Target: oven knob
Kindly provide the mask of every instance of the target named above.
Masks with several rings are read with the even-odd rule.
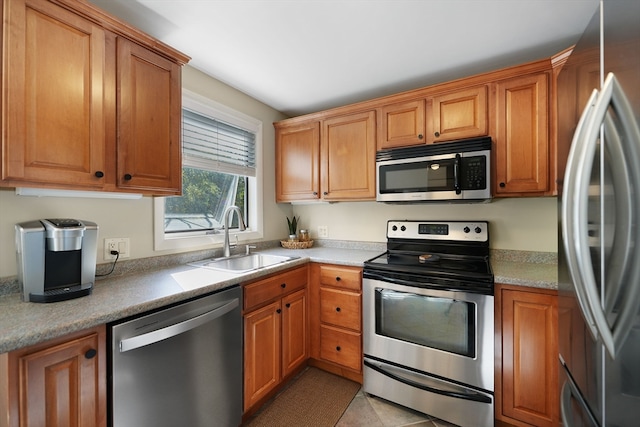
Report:
[[[470,232],[470,228],[466,226],[465,226],[463,230],[465,233],[469,233]]]
[[[402,226],[401,227],[401,231],[404,231],[402,232],[406,231],[406,227],[404,225]]]
[[[482,232],[482,229],[481,228],[477,226],[475,229],[475,232],[478,234]]]

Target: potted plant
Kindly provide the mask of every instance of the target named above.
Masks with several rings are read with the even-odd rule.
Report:
[[[299,218],[297,218],[294,214],[293,219],[289,219],[287,216],[287,220],[289,232],[289,240],[294,241],[298,240],[297,239],[297,230],[298,222]]]

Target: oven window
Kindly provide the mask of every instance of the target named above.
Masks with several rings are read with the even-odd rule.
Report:
[[[475,331],[476,307],[474,303],[444,298],[427,296],[416,294],[376,288],[375,299],[376,334],[444,351],[474,358],[476,357],[475,340]]]

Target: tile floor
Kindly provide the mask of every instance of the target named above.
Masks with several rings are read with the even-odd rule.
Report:
[[[412,410],[377,397],[367,395],[360,390],[356,395],[335,427],[399,427],[403,426],[422,427],[455,427],[455,425]]]

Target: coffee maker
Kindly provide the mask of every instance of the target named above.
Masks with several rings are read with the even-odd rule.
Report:
[[[91,294],[95,277],[97,250],[97,239],[98,227],[94,222],[71,219],[43,219],[16,224],[15,230],[18,276],[22,291],[22,300],[41,303],[61,301]]]

